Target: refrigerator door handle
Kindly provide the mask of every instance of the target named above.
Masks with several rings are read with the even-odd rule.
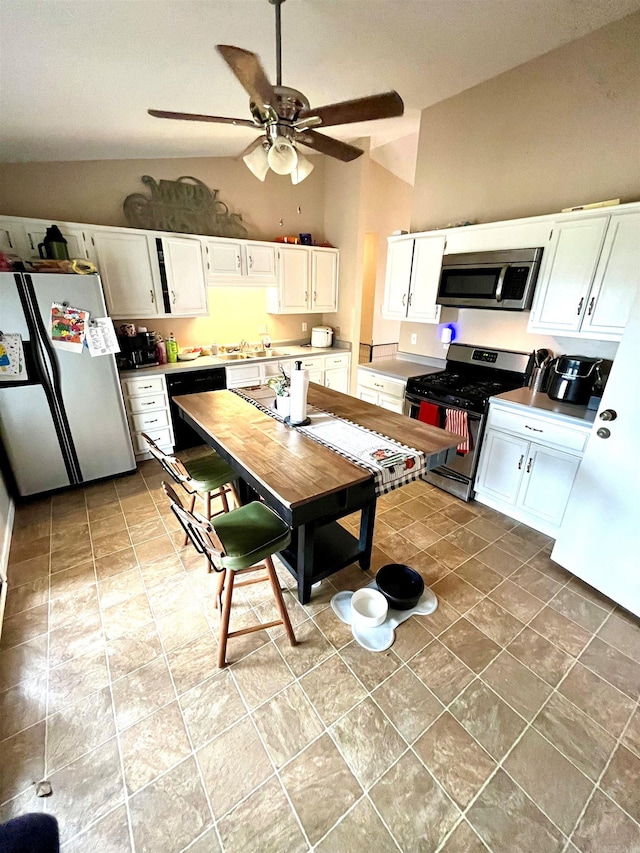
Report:
[[[21,295],[25,300],[25,315],[31,334],[32,350],[37,372],[47,399],[69,477],[72,484],[77,484],[83,482],[82,474],[63,403],[58,367],[54,351],[37,305],[33,284],[29,275],[24,275],[25,285]]]

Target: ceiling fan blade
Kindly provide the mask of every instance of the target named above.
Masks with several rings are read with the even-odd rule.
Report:
[[[356,147],[324,135],[312,130],[306,130],[303,132],[297,132],[295,136],[296,143],[300,143],[309,147],[319,152],[346,162],[353,160],[363,154],[362,150]]]
[[[207,122],[231,124],[239,126],[245,126],[262,130],[261,126],[250,120],[215,116],[166,111],[149,109],[148,113],[152,116],[160,118],[192,121]]]
[[[257,55],[249,51],[229,45],[216,45],[218,51],[249,95],[253,103],[260,107],[273,104],[274,100],[274,90],[266,75]]]
[[[404,109],[404,105],[402,99],[396,91],[390,91],[385,93],[337,103],[316,108],[304,109],[299,113],[299,119],[316,116],[321,119],[323,127],[402,116]]]

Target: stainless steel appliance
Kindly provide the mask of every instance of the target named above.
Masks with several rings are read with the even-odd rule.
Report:
[[[179,411],[172,398],[183,395],[226,389],[226,373],[224,367],[214,367],[209,369],[186,370],[174,373],[169,373],[166,377],[168,394],[170,399],[170,408],[175,441],[174,446],[176,451],[202,444],[203,440],[180,416]]]
[[[591,397],[596,382],[600,377],[598,368],[602,363],[602,359],[576,355],[561,355],[550,364],[547,394],[551,399],[581,405],[587,405]]]
[[[0,382],[0,464],[13,497],[33,495],[134,470],[136,466],[114,355],[92,356],[85,346],[80,353],[53,347],[50,335],[52,303],[64,303],[90,312],[90,317],[106,317],[107,313],[100,280],[97,275],[34,274],[2,272],[0,276],[0,314],[2,332],[21,334],[25,359],[25,371],[14,380]]]
[[[527,385],[534,363],[533,354],[454,343],[448,347],[445,371],[408,378],[405,399],[409,416],[466,436],[454,457],[447,465],[437,468],[425,475],[425,480],[466,501],[472,500],[474,493],[473,489],[489,397]]]
[[[124,335],[118,336],[118,340],[120,347],[120,352],[116,358],[119,369],[132,369],[158,365],[155,341],[152,333],[137,333],[133,335]]]
[[[542,247],[499,251],[453,254],[444,256],[436,303],[444,306],[522,311],[531,307],[535,285],[543,252]]]

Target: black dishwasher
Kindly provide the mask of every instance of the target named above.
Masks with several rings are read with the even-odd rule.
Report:
[[[221,366],[208,369],[182,371],[167,375],[166,378],[175,442],[174,446],[176,451],[202,444],[202,440],[197,434],[180,416],[173,398],[178,396],[222,389],[226,389],[226,377],[225,368]]]

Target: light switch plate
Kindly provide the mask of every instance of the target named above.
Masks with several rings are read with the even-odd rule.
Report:
[[[302,332],[307,332],[308,326],[309,325],[305,322],[302,322]]]
[[[416,345],[417,343],[417,333],[412,333],[411,336],[411,343],[412,345]]]

